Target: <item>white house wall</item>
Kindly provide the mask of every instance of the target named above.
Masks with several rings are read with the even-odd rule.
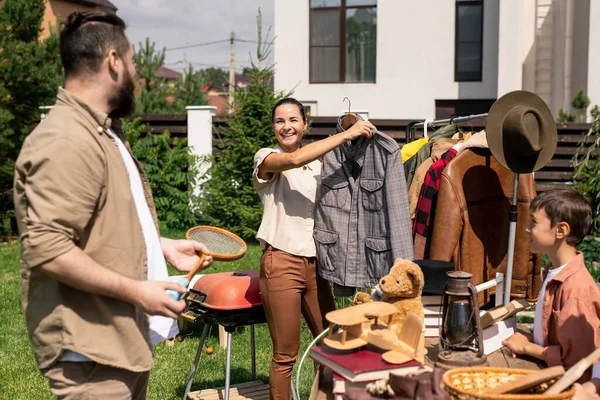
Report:
[[[588,69],[588,89],[587,93],[591,100],[592,105],[596,104],[600,105],[600,24],[597,22],[600,21],[600,1],[592,0],[590,2],[589,27],[590,31],[589,38]]]
[[[309,0],[275,0],[274,32],[276,37],[274,46],[275,68],[275,89],[286,91],[294,89],[294,97],[302,101],[317,101],[319,116],[338,116],[345,108],[344,97],[350,97],[354,109],[368,110],[370,118],[423,118],[435,116],[435,99],[496,99],[498,92],[498,49],[499,0],[486,0],[484,4],[483,60],[482,82],[454,82],[455,14],[455,1],[437,0],[377,0],[377,68],[376,83],[346,84],[309,84]]]
[[[498,62],[497,98],[513,90],[520,90],[529,85],[531,91],[534,87],[536,55],[534,48],[535,30],[535,0],[501,0],[499,6]]]
[[[588,54],[590,35],[590,1],[572,0],[574,3],[574,27],[573,46],[572,69],[572,88],[571,93],[574,94],[583,89],[587,92],[588,84],[588,69],[589,63],[588,58]],[[596,98],[596,102],[600,102],[600,98]],[[600,34],[600,31],[595,34]]]

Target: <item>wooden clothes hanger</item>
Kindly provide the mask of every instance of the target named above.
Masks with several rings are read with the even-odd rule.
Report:
[[[343,101],[348,101],[348,113],[343,117],[342,122],[342,129],[345,130],[349,129],[352,125],[356,123],[357,119],[358,119],[356,114],[351,112],[351,103],[348,97],[344,97]]]

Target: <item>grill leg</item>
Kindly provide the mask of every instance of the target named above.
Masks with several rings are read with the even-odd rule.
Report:
[[[230,382],[231,357],[231,353],[232,331],[228,331],[227,334],[227,347],[226,370],[225,393],[225,395],[224,400],[229,400]]]
[[[256,381],[256,366],[255,345],[255,328],[254,324],[252,325],[251,326],[251,352],[252,372],[252,379]]]
[[[201,336],[198,348],[195,357],[194,361],[190,375],[188,379],[187,385],[184,393],[183,400],[187,400],[188,394],[190,390],[195,374],[201,353],[202,354],[204,343],[206,339],[210,324],[206,321],[201,335]]]

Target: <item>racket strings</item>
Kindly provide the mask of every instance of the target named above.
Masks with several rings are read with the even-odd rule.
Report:
[[[206,245],[206,246],[211,253],[233,255],[242,253],[245,249],[244,243],[236,238],[220,232],[206,229],[195,229],[190,231],[188,235],[190,240],[198,241]]]

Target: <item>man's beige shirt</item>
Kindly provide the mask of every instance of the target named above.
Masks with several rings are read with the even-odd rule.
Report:
[[[320,183],[321,162],[316,160],[302,167],[292,169],[279,173],[274,173],[271,179],[263,180],[258,177],[258,168],[267,156],[275,152],[281,153],[282,149],[278,145],[273,148],[262,148],[254,155],[254,163],[253,182],[263,204],[263,218],[256,237],[263,247],[268,244],[276,248],[297,256],[316,257],[316,251],[313,237],[314,219],[314,207],[317,190]]]
[[[146,371],[152,368],[152,357],[147,316],[132,304],[115,299],[83,292],[60,283],[37,268],[77,246],[102,266],[128,277],[138,280],[147,280],[147,259],[144,239],[132,194],[126,168],[114,138],[106,132],[112,123],[106,114],[94,108],[61,87],[55,105],[48,115],[25,140],[15,168],[14,197],[21,240],[21,268],[22,300],[29,334],[39,368],[50,368],[65,350],[76,352],[96,362],[133,371]],[[138,164],[146,199],[156,224],[156,214],[149,185],[145,175]]]

